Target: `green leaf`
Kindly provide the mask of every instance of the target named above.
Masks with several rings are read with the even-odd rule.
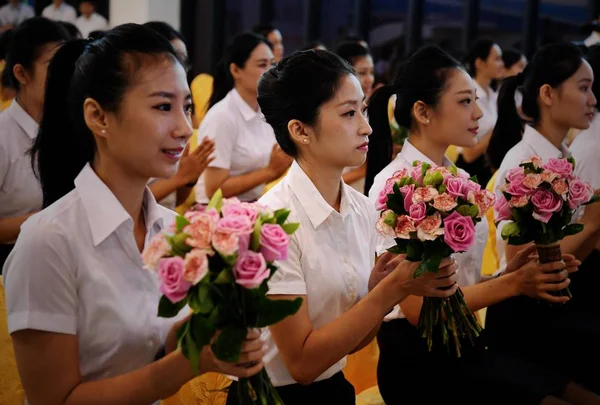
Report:
[[[516,237],[520,236],[520,228],[518,224],[514,222],[508,222],[503,228],[501,234],[502,238],[506,240],[507,238],[512,237]]]
[[[576,162],[573,156],[569,156],[567,159],[568,162],[572,164],[573,168],[574,170],[576,166]]]
[[[290,210],[286,209],[281,209],[276,211],[275,211],[274,215],[275,217],[276,223],[280,225],[283,225],[289,216],[291,212]]]
[[[393,228],[395,228],[397,224],[397,219],[398,219],[397,215],[393,212],[388,212],[385,217],[384,219],[384,223],[389,226]]]
[[[405,254],[406,252],[406,247],[402,247],[397,245],[387,249],[387,251],[393,254]]]
[[[187,356],[195,376],[199,374],[199,351],[197,346],[192,337],[191,333],[186,333],[184,339],[185,345],[187,349]]]
[[[471,218],[476,218],[479,214],[479,206],[475,205],[472,205],[469,209],[469,216],[473,217]]]
[[[262,222],[261,218],[257,218],[251,238],[251,242],[250,249],[255,252],[259,251],[260,245],[260,241]]]
[[[293,300],[272,300],[264,296],[261,299],[257,316],[257,321],[255,325],[250,325],[250,326],[259,328],[269,326],[277,323],[289,316],[293,315],[298,311],[302,304],[303,300],[302,298],[297,298]]]
[[[464,204],[466,205],[460,205],[456,210],[458,213],[464,216],[471,216],[470,211],[471,213],[471,207],[472,206]]]
[[[423,250],[423,246],[421,241],[410,240],[407,245],[407,249],[406,252],[407,256],[407,260],[414,261],[420,261],[422,258]]]
[[[476,175],[471,177],[468,179],[474,182],[479,184],[478,180]]]
[[[176,337],[178,344],[178,348],[183,348],[185,345],[185,335],[190,332],[189,331],[190,323],[191,322],[187,321],[182,325],[180,326],[176,332]],[[185,353],[183,354],[187,357]]]
[[[424,177],[423,181],[424,185],[430,185],[434,187],[437,187],[443,183],[443,175],[439,172],[433,172],[435,173],[428,174]]]
[[[423,162],[421,168],[421,172],[423,176],[425,176],[427,172],[432,166],[432,165],[426,162]]]
[[[447,188],[446,186],[442,184],[442,186],[441,184],[438,190],[439,194],[442,194],[446,192]]]
[[[208,314],[213,310],[214,304],[210,295],[210,288],[208,284],[202,283],[196,286],[192,292],[189,297],[189,304],[192,309],[195,313]]]
[[[287,223],[282,226],[283,230],[289,235],[291,235],[300,227],[300,223]]]
[[[202,347],[210,343],[216,331],[214,324],[211,322],[210,317],[200,314],[193,314],[190,319],[190,333],[192,335],[197,347]]]
[[[190,223],[185,217],[181,216],[177,216],[176,219],[176,232],[179,233],[183,232],[183,230],[186,226],[190,224]]]
[[[185,243],[189,235],[185,233],[179,233],[167,238],[168,241],[171,245],[172,250],[171,253],[175,256],[183,257],[193,249]]]
[[[441,255],[437,254],[430,256],[425,259],[422,264],[426,272],[435,273],[437,273],[442,259]]]
[[[179,313],[185,306],[187,302],[187,297],[180,301],[176,303],[172,303],[167,297],[163,295],[159,301],[158,316],[165,318],[172,318],[179,314]]]
[[[565,236],[569,236],[577,234],[583,231],[584,229],[584,225],[582,224],[573,224],[566,226],[563,231]]]
[[[214,194],[213,196],[206,207],[205,211],[209,211],[210,209],[215,208],[220,214],[222,207],[223,194],[221,189],[218,189]]]
[[[404,202],[403,197],[399,191],[398,193],[400,194],[392,194],[388,195],[387,206],[387,208],[391,210],[395,213],[397,214],[401,214],[405,212],[404,207]]]
[[[242,345],[247,335],[247,329],[242,327],[231,326],[224,328],[218,336],[216,340],[211,346],[212,350],[217,358],[223,361],[234,363],[239,360]]]
[[[455,176],[459,175],[458,174],[458,170],[457,166],[453,165],[449,168],[449,171]]]
[[[233,280],[233,276],[230,269],[226,268],[221,271],[217,277],[214,282],[214,284],[219,285],[229,284]]]

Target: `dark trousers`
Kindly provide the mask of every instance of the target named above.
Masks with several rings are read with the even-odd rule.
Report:
[[[341,371],[330,378],[307,385],[294,384],[280,387],[275,387],[285,405],[355,405],[355,392],[354,388],[350,382],[346,380]],[[229,389],[226,405],[238,405],[237,384],[235,380]]]
[[[381,394],[387,405],[412,405],[450,403],[456,402],[462,405],[507,405],[528,405],[539,404],[546,395],[560,396],[569,380],[565,378],[509,355],[488,350],[483,346],[481,338],[478,346],[473,347],[468,343],[462,344],[462,358],[447,354],[446,350],[438,345],[438,350],[428,351],[423,339],[419,335],[417,329],[404,319],[400,319],[383,323],[377,338],[380,351],[377,376]]]
[[[14,244],[0,244],[0,277],[2,274],[2,270],[5,262],[14,247]]]

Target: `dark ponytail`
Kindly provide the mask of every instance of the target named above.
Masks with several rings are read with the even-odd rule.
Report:
[[[128,88],[132,86],[145,64],[161,62],[165,57],[178,62],[175,51],[166,38],[152,30],[136,24],[125,24],[107,32],[103,38],[95,41],[83,40],[74,40],[67,43],[60,48],[52,59],[48,68],[44,108],[39,131],[31,151],[32,165],[42,185],[44,207],[48,206],[68,193],[74,188],[74,180],[85,165],[93,160],[96,152],[95,137],[85,122],[83,114],[83,103],[88,98],[94,99],[106,112],[118,112],[123,97]]]
[[[504,156],[502,149],[508,151],[507,146],[516,139],[520,140],[523,130],[523,124],[515,103],[515,93],[517,89],[523,94],[521,109],[523,113],[535,126],[540,120],[540,109],[538,98],[540,89],[543,85],[547,84],[554,88],[558,87],[576,73],[583,62],[583,55],[581,51],[576,45],[569,43],[555,43],[544,47],[539,50],[523,72],[515,77],[507,78],[502,84],[498,99],[498,119],[491,138],[488,150],[491,150],[501,144],[505,145],[493,152],[492,165],[497,169]]]
[[[390,97],[395,94],[397,97],[394,115],[397,124],[411,131],[413,124],[412,110],[415,103],[420,101],[434,108],[438,105],[442,93],[445,88],[451,70],[462,67],[458,61],[436,46],[427,46],[417,51],[406,61],[399,66],[393,85],[384,87],[375,92],[370,101],[368,107],[370,124],[373,130],[370,140],[369,149],[367,156],[367,172],[365,182],[365,193],[367,195],[376,175],[390,163],[391,159],[393,146],[388,115],[388,105]]]
[[[231,44],[227,46],[223,57],[219,63],[213,76],[213,89],[208,105],[208,109],[212,108],[215,104],[222,100],[234,87],[234,80],[230,72],[230,66],[232,63],[241,68],[243,68],[255,48],[262,43],[268,46],[272,49],[272,45],[263,36],[252,33],[241,33],[234,38]]]

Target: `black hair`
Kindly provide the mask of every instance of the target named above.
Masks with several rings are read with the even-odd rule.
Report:
[[[258,45],[263,44],[269,46],[272,50],[272,45],[264,37],[254,33],[241,33],[234,37],[232,43],[228,45],[214,75],[213,84],[213,90],[209,102],[208,109],[212,108],[215,104],[223,99],[234,87],[234,81],[230,71],[230,66],[232,63],[241,68],[244,67],[251,54]]]
[[[470,49],[463,63],[467,71],[471,75],[472,79],[476,77],[476,60],[479,59],[486,61],[491,53],[492,47],[497,44],[491,39],[480,39],[476,41]]]
[[[261,35],[266,39],[270,33],[278,29],[276,27],[270,24],[257,24],[259,25],[255,25],[252,29],[252,32],[256,34]]]
[[[357,59],[370,55],[369,50],[359,43],[354,41],[344,41],[337,45],[335,49],[335,53],[353,65],[356,63]]]
[[[3,69],[0,78],[0,86],[4,89],[10,88],[14,89],[11,76],[12,76],[12,73],[6,69]]]
[[[288,129],[289,121],[296,119],[308,125],[314,125],[318,118],[320,106],[333,98],[339,85],[340,78],[345,75],[354,74],[354,70],[349,63],[330,51],[320,50],[307,50],[297,52],[282,59],[277,65],[272,67],[262,75],[258,85],[258,102],[267,122],[273,127],[278,143],[285,153],[293,157],[297,157],[298,151],[290,136]]]
[[[502,53],[502,58],[506,69],[509,69],[523,58],[523,53],[515,49],[505,49]]]
[[[394,115],[396,122],[402,127],[411,131],[413,124],[412,110],[415,103],[419,101],[433,107],[437,106],[443,91],[446,87],[450,72],[454,69],[462,69],[461,64],[455,59],[437,46],[426,46],[413,53],[411,57],[400,65],[392,85],[385,86],[377,90],[371,98],[368,105],[369,119],[373,131],[369,140],[369,149],[367,155],[367,167],[365,183],[365,194],[367,194],[373,183],[374,178],[391,162],[393,148],[391,132],[388,114],[388,104],[391,96],[396,95],[397,97]]]
[[[595,78],[596,76],[600,77],[600,44],[597,44],[590,47],[588,54],[586,58],[592,68]],[[592,87],[593,92],[595,97],[600,101],[600,79],[594,81]]]
[[[69,34],[70,35],[70,39],[77,39],[82,38],[82,35],[78,28],[73,24],[69,22],[63,21],[59,21],[58,23],[62,25]]]
[[[11,76],[12,86],[18,91],[20,85],[13,72],[15,66],[19,64],[28,70],[32,69],[34,63],[40,55],[41,48],[50,43],[58,42],[59,43],[69,40],[69,34],[60,24],[42,17],[35,17],[25,21],[16,28],[15,28],[6,53],[6,64],[5,68],[10,72]]]
[[[322,47],[327,48],[323,42],[319,40],[315,40],[307,43],[302,46],[301,51],[306,50],[317,49],[318,47]]]
[[[169,41],[154,31],[136,24],[125,24],[108,31],[102,39],[96,41],[80,40],[72,40],[60,48],[49,65],[43,113],[38,134],[31,151],[32,165],[42,187],[44,208],[48,206],[71,191],[74,186],[74,180],[85,165],[93,160],[96,152],[95,136],[85,123],[82,108],[85,99],[92,98],[106,111],[118,112],[123,96],[149,59],[155,62],[167,58],[178,61],[176,53]]]
[[[6,57],[6,53],[11,40],[13,35],[13,31],[14,30],[10,29],[0,34],[0,60],[4,60]]]
[[[104,36],[106,32],[105,30],[93,30],[95,31],[91,31],[88,35],[88,39],[91,40],[98,40],[104,37]]]
[[[165,37],[167,40],[172,41],[178,39],[185,43],[185,40],[182,34],[167,23],[160,21],[151,21],[143,24],[144,27],[152,29]]]
[[[551,44],[541,48],[534,56],[523,72],[516,76],[505,79],[502,84],[498,98],[498,119],[494,128],[488,149],[491,162],[494,167],[499,167],[499,163],[509,149],[505,149],[508,145],[516,140],[520,140],[523,129],[523,124],[515,103],[515,93],[518,88],[523,96],[521,107],[523,114],[531,120],[533,124],[538,123],[540,118],[540,109],[538,99],[540,89],[543,85],[547,84],[555,88],[559,86],[576,73],[583,62],[583,55],[581,51],[576,45],[567,42]]]

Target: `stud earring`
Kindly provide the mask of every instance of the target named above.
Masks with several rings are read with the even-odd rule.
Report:
[[[104,129],[102,130],[101,131],[102,134],[106,134],[106,130]]]
[[[308,140],[307,139],[303,139],[304,144],[305,143],[308,143]]]
[[[428,118],[426,121],[426,124],[430,124],[430,120]]]

